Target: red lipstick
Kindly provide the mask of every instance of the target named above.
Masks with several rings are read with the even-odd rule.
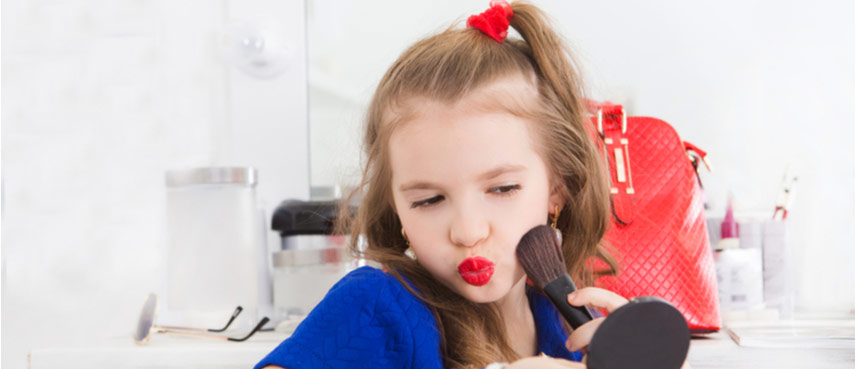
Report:
[[[458,272],[462,279],[468,283],[475,286],[483,286],[489,282],[494,272],[494,263],[486,258],[478,256],[467,258],[458,265]]]

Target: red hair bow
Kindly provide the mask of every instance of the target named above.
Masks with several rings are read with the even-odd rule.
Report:
[[[505,0],[494,0],[490,2],[490,8],[478,15],[471,15],[467,21],[467,27],[477,28],[501,44],[507,36],[507,31],[513,16],[513,12],[510,5]]]

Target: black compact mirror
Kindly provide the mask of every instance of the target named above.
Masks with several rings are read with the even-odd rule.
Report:
[[[598,328],[588,347],[586,366],[591,369],[620,369],[624,368],[645,369],[680,369],[687,358],[690,341],[690,334],[686,321],[680,312],[665,300],[655,297],[638,297],[632,299],[625,305],[610,313]]]

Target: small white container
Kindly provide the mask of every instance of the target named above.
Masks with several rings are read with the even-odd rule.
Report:
[[[720,305],[722,312],[763,309],[763,269],[761,249],[757,248],[748,249],[736,248],[726,248],[714,252],[714,257],[718,286]]]
[[[270,300],[269,266],[265,244],[263,213],[259,208],[256,196],[257,173],[254,168],[215,168],[172,169],[166,173],[168,246],[167,251],[167,292],[165,301],[168,312],[186,325],[213,328],[224,325],[236,306],[241,305],[244,310],[234,325],[238,329],[253,326],[258,320],[258,307],[265,297]]]
[[[331,287],[349,272],[356,268],[357,264],[356,259],[351,258],[343,246],[334,245],[323,248],[282,250],[273,254],[274,275],[273,284],[274,321],[298,321],[307,315],[323,298]],[[328,238],[337,236],[313,236],[320,238]]]
[[[764,300],[768,308],[777,309],[783,319],[792,319],[794,312],[790,263],[786,239],[786,223],[782,220],[772,220],[764,223],[763,232],[763,258]]]

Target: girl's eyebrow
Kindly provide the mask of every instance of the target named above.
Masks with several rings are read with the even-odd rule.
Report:
[[[519,172],[524,171],[528,168],[522,165],[518,165],[506,164],[507,165],[502,165],[490,170],[478,177],[482,180],[487,180],[492,179],[506,173],[513,172]]]
[[[428,182],[409,182],[411,183],[402,184],[399,188],[401,192],[405,192],[413,190],[432,189],[440,187],[435,184]]]
[[[485,172],[478,177],[481,181],[492,179],[506,173],[525,171],[527,168],[522,165],[514,165],[508,164],[506,165],[501,165]],[[423,181],[415,181],[403,184],[399,188],[401,192],[413,190],[430,189],[434,189],[442,187],[434,183]]]

